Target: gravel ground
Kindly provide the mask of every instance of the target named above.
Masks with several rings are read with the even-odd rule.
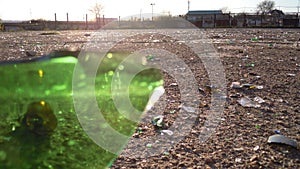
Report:
[[[197,83],[199,91],[196,96],[200,98],[198,115],[192,128],[180,142],[175,142],[171,148],[158,155],[137,158],[121,155],[110,168],[296,168],[300,168],[300,153],[299,149],[300,133],[299,94],[300,78],[300,50],[299,43],[300,33],[298,29],[208,29],[201,30],[202,34],[187,30],[160,30],[159,34],[155,34],[150,30],[106,30],[105,35],[98,34],[96,49],[109,46],[125,36],[132,36],[115,45],[112,50],[132,52],[139,50],[153,48],[167,50],[175,54],[190,68]],[[54,32],[50,35],[41,35],[42,32],[0,32],[0,44],[1,60],[29,59],[30,52],[37,56],[49,53],[54,50],[65,49],[79,50],[90,39],[94,40],[91,32],[77,31]],[[213,87],[205,67],[215,65],[205,65],[186,44],[190,42],[195,43],[204,38],[204,34],[208,38],[202,44],[211,41],[219,56],[225,72],[226,80],[222,86],[227,90],[223,114],[219,119],[220,123],[216,126],[215,131],[205,142],[201,142],[198,138],[213,108],[211,96],[218,91],[220,87]],[[180,97],[180,86],[175,78],[167,71],[163,72],[165,84],[166,94],[153,109],[148,112],[151,116],[159,114],[164,115],[164,124],[163,129],[167,129],[172,126],[183,107]],[[141,122],[133,138],[146,138],[157,137],[162,134],[148,120]],[[279,144],[267,144],[268,137],[275,134],[274,130],[298,142],[298,148]],[[263,99],[264,103],[253,102],[255,107],[245,107],[240,104],[239,100],[246,97],[252,99],[256,97]],[[160,58],[157,62],[173,65],[176,72],[181,70],[177,63],[171,59]],[[231,87],[232,82],[243,84],[251,83],[258,86],[238,88]],[[159,108],[163,106],[159,103],[167,103],[164,109]],[[138,146],[151,148],[148,144]],[[204,51],[208,45],[202,45]],[[127,148],[138,145],[130,144]],[[178,39],[171,38],[164,35],[169,35]],[[109,36],[113,39],[104,39]],[[143,35],[136,35],[143,32]]]

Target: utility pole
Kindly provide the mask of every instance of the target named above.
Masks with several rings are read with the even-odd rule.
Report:
[[[300,0],[298,0],[297,12],[299,15],[299,10]]]
[[[188,0],[188,13],[190,10],[190,0]]]
[[[152,6],[152,22],[154,18],[153,15],[153,11],[154,13],[153,6],[156,4],[154,3],[149,4]]]
[[[32,19],[32,11],[30,7],[30,19]]]
[[[56,13],[54,13],[55,21],[55,31],[57,28],[57,17]]]
[[[67,21],[67,29],[69,29],[69,15],[70,14],[66,13]]]
[[[85,17],[86,31],[88,28],[88,14],[86,14]]]

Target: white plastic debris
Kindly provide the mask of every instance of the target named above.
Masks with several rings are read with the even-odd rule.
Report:
[[[244,97],[239,100],[237,102],[244,107],[251,107],[258,108],[262,106],[260,104],[256,102],[251,100],[251,99],[247,97]]]
[[[253,99],[253,100],[259,103],[260,104],[265,102],[266,101],[262,99],[262,98],[258,96]]]
[[[169,130],[161,130],[161,133],[168,134],[169,136],[173,135],[173,131]]]
[[[152,93],[147,104],[145,108],[145,111],[149,111],[160,98],[165,92],[165,88],[164,90],[163,86],[158,86],[160,87],[156,87]]]
[[[231,86],[229,87],[234,88],[241,88],[241,86],[240,82],[232,82]]]
[[[187,106],[182,105],[184,106],[182,106],[183,110],[187,111],[189,113],[194,113],[196,110],[196,108]]]
[[[286,75],[289,77],[295,77],[296,75],[297,74],[289,73]]]

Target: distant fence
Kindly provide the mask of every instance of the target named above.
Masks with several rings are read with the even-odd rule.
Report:
[[[105,18],[100,20],[94,21],[51,21],[39,20],[35,20],[20,22],[13,22],[3,23],[4,31],[11,31],[32,30],[89,30],[98,29],[109,23],[118,20],[115,18]]]
[[[244,13],[227,13],[223,14],[217,14],[201,15],[193,16],[167,17],[155,18],[154,21],[148,20],[122,20],[115,18],[99,18],[95,21],[56,21],[34,20],[22,22],[17,22],[3,23],[2,27],[4,31],[34,30],[94,30],[99,29],[106,25],[106,28],[115,29],[127,29],[134,28],[138,29],[157,28],[187,28],[192,27],[188,24],[191,23],[200,28],[268,28],[300,28],[299,15],[296,13],[292,14],[278,15],[263,15]],[[182,17],[189,21],[188,23],[182,21]]]
[[[189,16],[185,16],[186,19],[195,25],[200,28],[206,28],[235,27],[242,28],[265,27],[272,27],[293,28],[299,28],[300,26],[299,22],[300,16],[296,13],[292,14],[278,15],[262,15],[258,14],[240,13],[232,14],[234,13],[229,13],[225,14],[215,14],[205,15]]]

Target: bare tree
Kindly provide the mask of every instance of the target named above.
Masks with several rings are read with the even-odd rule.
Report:
[[[223,7],[219,9],[224,13],[230,13],[230,11],[228,7]]]
[[[2,24],[2,19],[0,17],[0,31],[4,31],[4,24]]]
[[[97,19],[101,17],[101,13],[102,13],[104,8],[100,3],[96,3],[91,9],[88,10],[95,15],[95,18],[97,22]]]
[[[257,12],[264,15],[269,13],[273,10],[275,6],[275,2],[270,0],[265,0],[261,2],[257,5]]]

